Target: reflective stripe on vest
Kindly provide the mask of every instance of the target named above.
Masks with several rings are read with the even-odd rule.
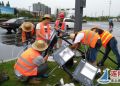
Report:
[[[18,58],[21,60],[29,66],[34,66],[36,65],[32,64],[22,57]]]
[[[96,33],[93,33],[91,39],[90,40],[90,44],[92,42],[94,37]]]
[[[84,31],[80,31],[84,33],[84,37],[81,41],[82,43],[88,45],[93,48],[94,48],[98,39],[100,38],[98,34],[92,31],[88,30],[82,30]]]
[[[105,31],[100,35],[102,43],[102,44],[105,48],[107,44],[113,36],[112,35],[112,34],[107,31]]]
[[[30,76],[37,75],[37,67],[39,67],[35,64],[34,63],[33,61],[38,57],[40,56],[40,53],[37,51],[31,48],[29,48],[29,49],[22,53],[21,57],[19,58],[18,59],[14,67],[14,69],[20,72],[20,74],[24,75],[25,76]]]
[[[92,35],[90,39],[90,40],[89,42],[88,39],[89,35],[91,31],[87,31],[88,33],[86,35],[86,39],[87,37],[86,41],[88,41],[88,44],[89,46],[91,44],[96,33],[92,33]]]
[[[59,26],[60,20],[57,20],[55,23],[55,28],[58,29],[59,29]],[[62,22],[62,26],[60,28],[61,30],[65,30],[65,22]]]
[[[88,39],[88,38],[90,31],[86,31],[86,33],[85,44],[87,43]]]
[[[50,33],[51,33],[50,26],[49,24],[47,25],[47,30],[45,31],[45,29],[44,29],[44,25],[42,23],[40,23],[40,30],[37,30],[37,31],[40,31],[36,33],[36,40],[44,40],[45,41],[45,39],[44,38],[46,38],[47,39],[46,37],[48,37],[48,40],[50,40]],[[37,35],[39,32],[44,38],[41,37],[39,35]],[[47,32],[46,31],[47,31]],[[47,35],[47,36],[46,36]]]
[[[24,66],[18,62],[16,64],[20,67],[26,71],[32,71],[32,69],[30,69]]]
[[[39,56],[33,60],[34,64],[38,65],[39,66],[44,63],[45,63],[45,61],[43,57],[44,56]]]

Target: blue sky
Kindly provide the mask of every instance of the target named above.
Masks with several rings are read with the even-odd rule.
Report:
[[[12,7],[23,8],[29,9],[29,6],[32,6],[33,2],[34,3],[40,2],[45,4],[46,5],[50,6],[52,9],[52,13],[55,13],[55,9],[58,8],[74,8],[75,6],[75,0],[1,0],[0,1],[5,1],[3,2],[7,3],[7,1],[9,1]],[[91,16],[98,16],[105,15],[105,16],[109,15],[109,2],[110,0],[86,0],[86,8],[84,8],[84,15]],[[111,0],[112,1],[111,8],[111,14],[112,16],[116,16],[120,15],[120,9],[119,11],[120,5],[120,0]],[[32,8],[31,9],[32,11]]]

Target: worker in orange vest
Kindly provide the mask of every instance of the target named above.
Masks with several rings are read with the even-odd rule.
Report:
[[[34,42],[34,31],[35,33],[34,29],[34,25],[30,22],[25,22],[20,26],[21,32],[22,43],[25,49],[23,50],[26,50],[28,46],[29,41],[30,42]]]
[[[97,32],[100,36],[102,42],[102,46],[105,48],[105,53],[102,59],[98,64],[99,66],[103,66],[105,61],[106,61],[107,57],[111,50],[112,50],[115,55],[116,55],[116,60],[117,58],[118,65],[117,69],[120,69],[120,54],[117,47],[117,40],[116,40],[114,36],[113,38],[113,35],[109,32],[99,28],[100,27],[94,27],[90,30]]]
[[[49,23],[50,23],[51,18],[49,14],[45,14],[43,18],[42,17],[42,22],[38,23],[36,26],[36,40],[43,40],[47,42],[51,41],[50,40],[51,32],[51,27]]]
[[[74,33],[70,34],[70,38],[73,39],[73,44],[71,48],[74,48],[72,49],[77,48],[78,48],[80,44],[81,43],[86,45],[90,47],[89,48],[86,55],[87,61],[94,65],[96,65],[96,61],[97,53],[99,50],[101,46],[101,42],[100,38],[98,34],[92,31],[88,30],[83,30],[77,33]]]
[[[31,48],[29,48],[21,54],[21,55],[18,59],[14,66],[14,70],[17,77],[19,79],[22,81],[29,81],[30,83],[34,82],[32,83],[36,82],[35,83],[39,82],[37,77],[48,77],[46,74],[47,69],[48,67],[46,62],[45,64],[46,60],[47,62],[48,56],[47,54],[44,58],[42,55],[42,52],[46,50],[48,47],[47,43],[42,40],[37,40],[39,41],[36,41],[33,43]]]
[[[62,32],[66,32],[65,31],[66,29],[65,21],[64,23],[63,20],[65,16],[63,12],[62,11],[59,15],[59,19],[58,17],[55,23],[55,28],[57,32],[58,30],[58,35],[58,36],[62,36]],[[62,44],[62,39],[59,39],[58,42],[60,48]],[[63,31],[61,32],[59,30]]]

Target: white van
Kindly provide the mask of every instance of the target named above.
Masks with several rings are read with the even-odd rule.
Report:
[[[62,21],[64,21],[66,25],[66,29],[73,29],[74,27],[74,19],[68,18],[64,18],[64,20]]]

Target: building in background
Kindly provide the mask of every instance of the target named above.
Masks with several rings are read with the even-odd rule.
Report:
[[[35,16],[43,16],[45,14],[51,14],[51,8],[39,2],[38,3],[34,3],[33,6],[33,12]]]
[[[0,14],[14,14],[15,12],[15,8],[11,8],[10,5],[9,0],[6,5],[5,5],[3,1],[1,2],[0,3]]]
[[[7,6],[0,6],[0,14],[14,14],[15,13],[15,9]]]

